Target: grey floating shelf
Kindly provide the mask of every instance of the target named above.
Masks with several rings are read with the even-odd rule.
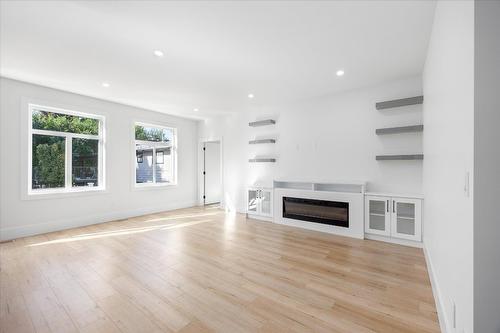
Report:
[[[405,133],[414,132],[422,132],[423,130],[423,125],[411,125],[413,126],[394,127],[388,128],[384,128],[376,129],[376,134],[378,135],[391,134]]]
[[[249,144],[266,144],[271,143],[271,144],[276,142],[276,140],[274,139],[255,139],[257,140],[253,140],[249,141]]]
[[[276,159],[274,158],[255,158],[253,159],[249,159],[250,164],[251,163],[268,162],[272,163],[276,162]]]
[[[397,160],[423,160],[424,156],[423,154],[410,154],[408,155],[378,155],[376,156],[376,160],[380,161]]]
[[[252,122],[249,123],[249,126],[252,127],[257,127],[261,126],[274,125],[276,123],[275,120],[271,119],[266,119],[268,120],[263,120]]]
[[[418,96],[414,97],[406,98],[394,100],[389,101],[379,102],[375,105],[377,110],[392,108],[411,105],[422,104],[423,102],[423,96]]]

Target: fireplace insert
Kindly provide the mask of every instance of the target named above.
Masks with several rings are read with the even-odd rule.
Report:
[[[288,197],[283,197],[283,217],[293,219],[343,227],[349,228],[349,203],[343,202],[321,200],[300,198]]]

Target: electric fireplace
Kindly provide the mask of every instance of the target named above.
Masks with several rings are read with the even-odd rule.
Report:
[[[283,196],[283,217],[286,218],[331,225],[349,228],[349,203],[345,202],[331,201],[311,199],[288,197]]]

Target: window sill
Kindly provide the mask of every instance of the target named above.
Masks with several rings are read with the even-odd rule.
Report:
[[[108,191],[103,187],[81,187],[83,188],[60,189],[52,189],[32,190],[23,196],[23,200],[53,199],[62,198],[67,198],[108,193]]]
[[[145,190],[158,190],[171,188],[175,188],[179,187],[177,183],[165,183],[167,184],[161,183],[143,183],[141,184],[134,184],[133,189],[134,190],[140,190],[138,191]]]

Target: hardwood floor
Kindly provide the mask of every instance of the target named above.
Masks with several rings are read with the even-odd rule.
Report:
[[[436,310],[422,250],[373,241],[352,239],[246,219],[243,215],[228,215],[214,208],[192,208],[151,215],[20,239],[1,244],[0,311],[1,332],[231,332],[439,332]]]

